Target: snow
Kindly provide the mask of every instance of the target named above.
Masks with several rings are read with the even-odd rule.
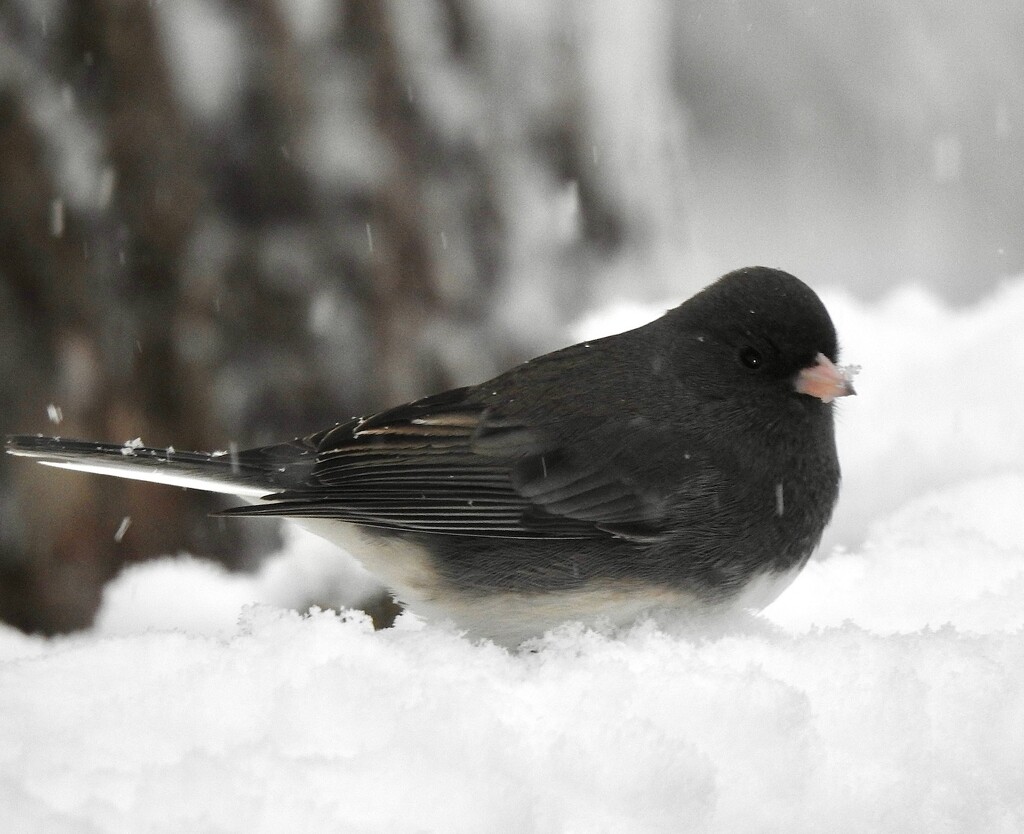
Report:
[[[141,436],[133,439],[126,441],[121,448],[121,454],[126,457],[131,457],[135,455],[136,451],[144,446]]]
[[[154,8],[160,16],[160,32],[164,39],[164,47],[177,92],[192,114],[199,118],[210,121],[222,119],[234,105],[241,77],[245,69],[245,46],[237,19],[225,7],[207,0],[176,0],[176,2],[155,4]]]
[[[861,364],[857,396],[838,404],[840,453],[846,475],[841,505],[823,551],[765,613],[671,633],[645,622],[622,634],[604,634],[568,624],[515,654],[403,614],[395,629],[375,633],[364,615],[315,609],[302,616],[292,606],[354,604],[373,583],[327,545],[296,532],[258,574],[238,575],[185,555],[134,566],[109,583],[94,629],[50,640],[0,628],[0,802],[7,830],[61,832],[281,831],[285,830],[585,832],[732,831],[1019,831],[1024,825],[1024,525],[1024,441],[1018,385],[1024,374],[1024,280],[1015,280],[971,308],[950,309],[920,290],[904,288],[870,304],[833,291],[824,296],[843,337],[843,361]],[[622,307],[580,325],[587,337],[629,326],[658,311]]]
[[[312,600],[341,609],[355,606],[378,591],[379,583],[356,562],[331,544],[295,526],[286,526],[284,551],[265,562],[255,574],[230,573],[219,564],[182,555],[135,565],[124,570],[106,586],[101,607],[94,624],[96,634],[105,636],[126,635],[148,630],[163,631],[183,630],[189,633],[227,639],[237,631],[239,614],[246,605],[263,604],[276,608],[306,608]]]

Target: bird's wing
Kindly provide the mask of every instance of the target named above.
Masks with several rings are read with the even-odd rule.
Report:
[[[306,446],[317,448],[316,459],[305,484],[264,497],[260,504],[226,510],[230,515],[265,515],[336,519],[381,528],[444,534],[513,538],[644,538],[660,534],[666,509],[665,496],[639,488],[631,473],[638,467],[623,454],[627,432],[608,420],[573,418],[571,430],[524,425],[522,421],[504,418],[466,394],[473,389],[458,389],[344,424],[306,439]],[[637,449],[634,436],[628,446]]]

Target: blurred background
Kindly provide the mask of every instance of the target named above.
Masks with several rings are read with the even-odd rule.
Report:
[[[925,285],[952,303],[967,303],[1024,266],[1024,6],[1011,0],[818,3],[795,0],[564,2],[525,0],[0,0],[0,432],[59,434],[181,448],[223,449],[284,439],[446,387],[479,381],[528,356],[566,343],[569,326],[587,312],[617,300],[677,303],[721,273],[753,262],[783,267],[820,288],[838,284],[865,298],[905,282]],[[250,571],[280,540],[275,523],[209,519],[223,499],[178,490],[64,473],[0,456],[0,619],[26,630],[53,633],[88,626],[104,585],[125,563],[186,551]]]

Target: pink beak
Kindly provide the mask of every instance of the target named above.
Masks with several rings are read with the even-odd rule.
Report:
[[[815,358],[815,364],[800,371],[795,378],[794,387],[797,392],[818,398],[825,403],[832,402],[835,398],[857,394],[852,384],[851,372],[845,368],[837,367],[825,354],[819,353]]]

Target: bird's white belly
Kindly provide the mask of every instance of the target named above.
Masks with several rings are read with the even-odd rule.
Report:
[[[512,648],[566,622],[615,627],[628,626],[644,616],[665,612],[677,615],[705,615],[722,607],[704,604],[695,594],[652,586],[641,581],[620,580],[595,584],[585,589],[550,592],[467,592],[443,583],[435,570],[430,556],[421,546],[398,537],[387,537],[370,534],[353,524],[327,519],[295,519],[296,523],[346,550],[389,588],[394,595],[414,613],[426,619],[441,622],[448,620],[474,637],[485,637]],[[758,610],[773,600],[794,579],[796,571],[783,574],[768,574],[755,580],[726,607]]]
[[[397,599],[417,615],[432,621],[449,621],[476,637],[486,637],[504,645],[513,646],[566,622],[578,620],[590,624],[627,625],[652,609],[682,603],[678,593],[640,588],[630,589],[617,582],[615,587],[597,587],[592,589],[544,593],[504,592],[475,593],[460,590],[443,583],[434,568],[430,555],[421,546],[398,537],[382,537],[367,533],[356,525],[326,519],[295,519],[296,523],[346,550],[390,589]]]

